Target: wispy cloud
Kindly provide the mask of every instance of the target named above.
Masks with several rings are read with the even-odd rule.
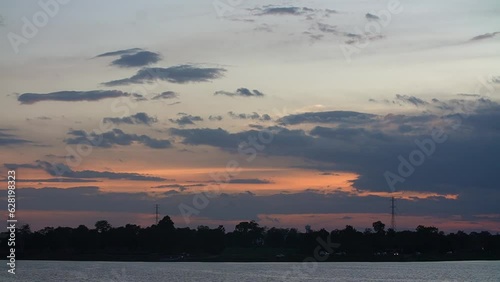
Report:
[[[379,20],[380,18],[376,15],[369,13],[368,12],[365,16],[366,19],[371,20]]]
[[[5,129],[0,129],[0,146],[13,145],[19,145],[28,143],[32,143],[31,141],[25,140],[17,137],[17,136],[7,133],[9,130]]]
[[[129,54],[133,54],[143,50],[144,49],[138,48],[130,48],[132,49],[127,49],[114,51],[103,53],[99,55],[95,56],[98,57],[117,56],[119,56]]]
[[[258,90],[250,90],[247,88],[239,88],[234,92],[222,91],[218,91],[213,94],[216,95],[223,95],[233,97],[238,97],[236,96],[243,97],[263,97],[264,95],[264,93],[263,93]]]
[[[220,115],[210,115],[208,119],[211,121],[220,121],[224,118]]]
[[[254,178],[250,178],[248,179],[232,179],[228,181],[228,183],[235,184],[270,184],[274,182],[264,179]]]
[[[94,90],[90,91],[63,91],[47,93],[24,93],[20,95],[17,99],[21,104],[32,104],[43,101],[62,101],[66,102],[89,101],[96,101],[104,99],[111,98],[130,96],[132,94],[116,90]]]
[[[299,7],[292,6],[284,7],[272,6],[268,6],[258,9],[257,8],[258,12],[256,15],[301,15],[307,12],[313,11],[312,10],[312,9],[304,7],[303,8]]]
[[[18,182],[45,183],[59,182],[66,183],[83,183],[100,182],[102,181],[90,179],[75,178],[51,178],[47,179],[21,179],[15,180]]]
[[[167,181],[164,178],[134,173],[103,171],[88,170],[76,171],[71,168],[67,165],[62,163],[52,163],[44,161],[38,160],[33,164],[4,164],[5,167],[9,169],[27,168],[34,169],[40,169],[48,173],[49,175],[54,176],[68,178],[72,179],[73,181],[67,180],[67,182],[83,182],[84,179],[102,178],[107,179],[121,179],[137,181]]]
[[[169,184],[154,186],[150,188],[174,188],[179,190],[180,191],[184,191],[192,187],[202,187],[207,185],[205,184],[200,183],[196,184]]]
[[[112,130],[98,135],[96,132],[88,133],[82,130],[71,130],[67,133],[73,137],[71,137],[64,140],[67,144],[89,144],[96,147],[108,148],[114,145],[127,146],[135,143],[139,143],[151,148],[159,149],[164,148],[168,148],[172,146],[171,141],[164,139],[156,139],[146,135],[128,134],[119,129],[116,128]]]
[[[153,97],[152,100],[169,99],[178,98],[178,94],[172,91],[165,91]]]
[[[116,118],[108,117],[103,119],[104,122],[118,124],[139,124],[148,125],[148,126],[159,121],[154,117],[150,117],[147,113],[141,112],[136,114],[126,117],[120,118]]]
[[[198,67],[193,65],[189,65],[181,65],[164,68],[143,68],[134,75],[128,78],[106,82],[102,84],[106,86],[111,86],[146,83],[158,80],[168,81],[168,82],[181,84],[193,82],[206,82],[223,77],[227,69],[221,68],[210,68]]]
[[[183,126],[188,125],[192,125],[196,123],[194,122],[200,121],[204,121],[202,120],[204,119],[199,116],[194,116],[184,113],[179,113],[178,115],[182,116],[181,117],[176,119],[169,119],[169,121],[178,125]]]
[[[475,41],[487,39],[492,38],[500,34],[500,32],[494,32],[492,33],[487,33],[480,35],[474,37],[469,40],[471,41]]]
[[[267,121],[271,120],[271,117],[267,114],[265,114],[261,115],[255,112],[251,113],[252,114],[236,113],[235,113],[231,111],[227,113],[231,118],[236,119],[249,119],[256,120]]]
[[[132,49],[120,50],[105,53],[95,56],[98,57],[120,56],[121,57],[111,62],[111,65],[125,68],[146,66],[157,62],[161,60],[160,54],[154,52],[146,51],[140,48],[133,48]]]
[[[285,116],[278,120],[281,124],[289,124],[291,125],[305,123],[361,123],[370,122],[377,115],[370,114],[351,111],[328,111],[326,112],[310,112],[298,114],[294,114]]]

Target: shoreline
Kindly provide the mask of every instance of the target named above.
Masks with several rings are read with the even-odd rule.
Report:
[[[63,256],[39,257],[21,257],[16,261],[64,261],[87,262],[136,262],[140,263],[151,262],[178,262],[207,263],[300,263],[307,259],[307,256],[299,258],[282,259],[260,258],[262,259],[253,258],[231,259],[220,257],[198,257],[175,259],[171,259],[167,257],[133,257],[121,257],[110,255],[104,255],[100,256],[89,257]],[[363,257],[355,258],[351,257],[341,258],[336,257],[330,258],[324,261],[318,261],[318,263],[344,263],[348,262],[357,263],[375,263],[392,262],[396,263],[419,262],[454,262],[477,261],[500,261],[500,257],[456,257],[452,258],[448,257],[429,257],[415,258],[402,256],[401,258],[371,258]]]

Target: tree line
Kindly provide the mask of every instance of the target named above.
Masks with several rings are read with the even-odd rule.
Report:
[[[349,225],[344,228],[328,231],[324,229],[312,230],[308,225],[303,232],[293,228],[264,227],[254,221],[240,222],[229,232],[221,225],[215,228],[200,225],[195,229],[187,227],[177,229],[170,217],[166,216],[156,224],[146,227],[130,224],[114,228],[107,220],[97,221],[92,229],[82,225],[75,228],[67,227],[49,227],[33,232],[27,224],[17,230],[18,245],[16,251],[19,258],[34,259],[78,259],[143,260],[179,259],[190,260],[222,257],[230,250],[239,254],[238,260],[245,260],[245,255],[249,259],[270,259],[299,260],[312,254],[320,241],[337,243],[335,250],[324,248],[321,255],[329,255],[331,260],[380,260],[409,259],[413,260],[442,259],[500,259],[500,235],[485,231],[468,233],[461,231],[447,234],[435,227],[419,225],[415,230],[396,231],[388,228],[380,221],[374,222],[370,228],[360,231]],[[0,235],[3,253],[8,253],[8,249],[5,232]]]

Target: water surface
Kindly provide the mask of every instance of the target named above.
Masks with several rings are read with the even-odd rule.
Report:
[[[54,281],[83,282],[95,281],[116,282],[133,282],[137,281],[152,282],[166,281],[183,282],[199,281],[214,282],[231,281],[244,282],[304,281],[421,281],[500,281],[500,261],[433,262],[416,262],[396,263],[392,262],[374,263],[277,263],[197,263],[175,262],[83,262],[39,261],[20,261],[17,266],[16,275],[8,274],[5,260],[4,268],[0,276],[0,281],[50,282]]]

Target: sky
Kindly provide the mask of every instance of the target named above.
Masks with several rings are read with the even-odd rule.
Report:
[[[446,231],[481,230],[500,232],[499,184],[500,130],[500,1],[492,0],[478,2],[461,0],[279,1],[216,0],[200,1],[96,1],[39,0],[0,2],[0,131],[1,179],[6,178],[8,170],[16,170],[18,219],[38,230],[46,226],[92,226],[98,220],[105,219],[115,226],[133,223],[148,226],[155,223],[155,205],[159,205],[160,216],[169,215],[177,226],[224,225],[228,230],[241,221],[256,220],[260,225],[285,227],[340,228],[350,225],[362,230],[378,220],[391,224],[391,197],[396,198],[396,229],[413,229],[418,225],[432,225]]]

